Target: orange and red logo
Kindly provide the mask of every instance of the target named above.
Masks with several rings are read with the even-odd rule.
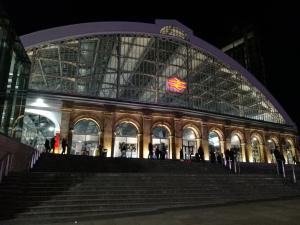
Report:
[[[187,87],[187,83],[175,77],[171,77],[167,79],[167,90],[172,91],[170,92],[183,93],[184,91]]]

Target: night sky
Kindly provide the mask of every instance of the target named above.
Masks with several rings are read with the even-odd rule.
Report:
[[[61,0],[41,1],[30,1],[0,0],[14,25],[16,32],[21,35],[43,29],[77,23],[100,21],[133,21],[148,22],[152,23],[156,19],[176,19],[192,29],[197,36],[220,48],[227,44],[232,37],[232,31],[237,27],[249,24],[253,25],[261,31],[261,37],[263,54],[265,62],[267,79],[266,87],[279,102],[295,122],[300,126],[300,98],[299,100],[300,85],[298,85],[300,60],[299,54],[300,50],[300,11],[296,3],[292,4],[285,1],[278,4],[267,1],[263,3],[252,1],[236,1],[232,2],[226,1],[208,1],[212,3],[203,3],[206,1],[177,1],[152,1],[148,0],[132,1],[128,0],[120,1],[113,0],[83,1],[79,5],[78,1],[65,1]]]

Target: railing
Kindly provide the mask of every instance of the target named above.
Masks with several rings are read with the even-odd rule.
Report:
[[[11,166],[13,158],[13,154],[9,153],[6,153],[0,160],[0,184],[2,181],[4,176],[7,176],[9,171],[10,171]]]
[[[276,161],[276,165],[277,173],[279,176],[281,172],[282,176],[282,177],[285,181],[287,179],[286,172],[286,166],[290,165],[292,170],[292,179],[293,183],[297,183],[297,181],[295,171],[294,164],[289,164],[285,165],[284,161]],[[280,170],[279,168],[279,162],[281,166]]]
[[[34,150],[33,155],[32,153],[31,159],[29,163],[29,169],[32,169],[35,164],[38,160],[40,156],[40,151],[38,150]]]
[[[240,174],[241,170],[240,168],[240,164],[239,161],[236,160],[236,157],[234,160],[228,159],[230,160],[226,160],[225,156],[223,159],[223,163],[224,167],[228,169],[231,173],[232,170],[235,174]]]

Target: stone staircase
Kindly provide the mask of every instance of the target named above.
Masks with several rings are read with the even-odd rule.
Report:
[[[289,182],[283,182],[282,178],[270,173],[257,173],[250,165],[247,173],[247,164],[243,164],[245,173],[238,175],[230,173],[219,164],[201,163],[192,162],[191,164],[174,160],[161,161],[137,159],[102,159],[90,157],[47,155],[43,155],[32,172],[25,174],[11,174],[0,186],[0,224],[41,224],[57,222],[66,222],[88,220],[139,213],[147,213],[175,208],[186,208],[201,207],[245,201],[251,201],[292,197],[300,194],[300,185]]]

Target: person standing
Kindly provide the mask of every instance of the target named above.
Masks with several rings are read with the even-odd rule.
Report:
[[[148,159],[153,159],[153,146],[151,142],[150,142],[148,146],[148,152],[149,150]]]
[[[200,160],[204,162],[204,152],[202,146],[200,145],[198,149],[198,153],[200,158]]]
[[[50,147],[50,143],[48,139],[46,139],[45,141],[45,145],[44,143],[46,153],[49,153],[51,148]]]
[[[50,151],[51,153],[51,149],[52,150],[54,154],[55,146],[55,136],[51,139],[50,148],[51,148]]]
[[[66,146],[67,146],[67,142],[65,138],[63,138],[62,141],[62,154],[61,152],[62,155],[65,154]]]

